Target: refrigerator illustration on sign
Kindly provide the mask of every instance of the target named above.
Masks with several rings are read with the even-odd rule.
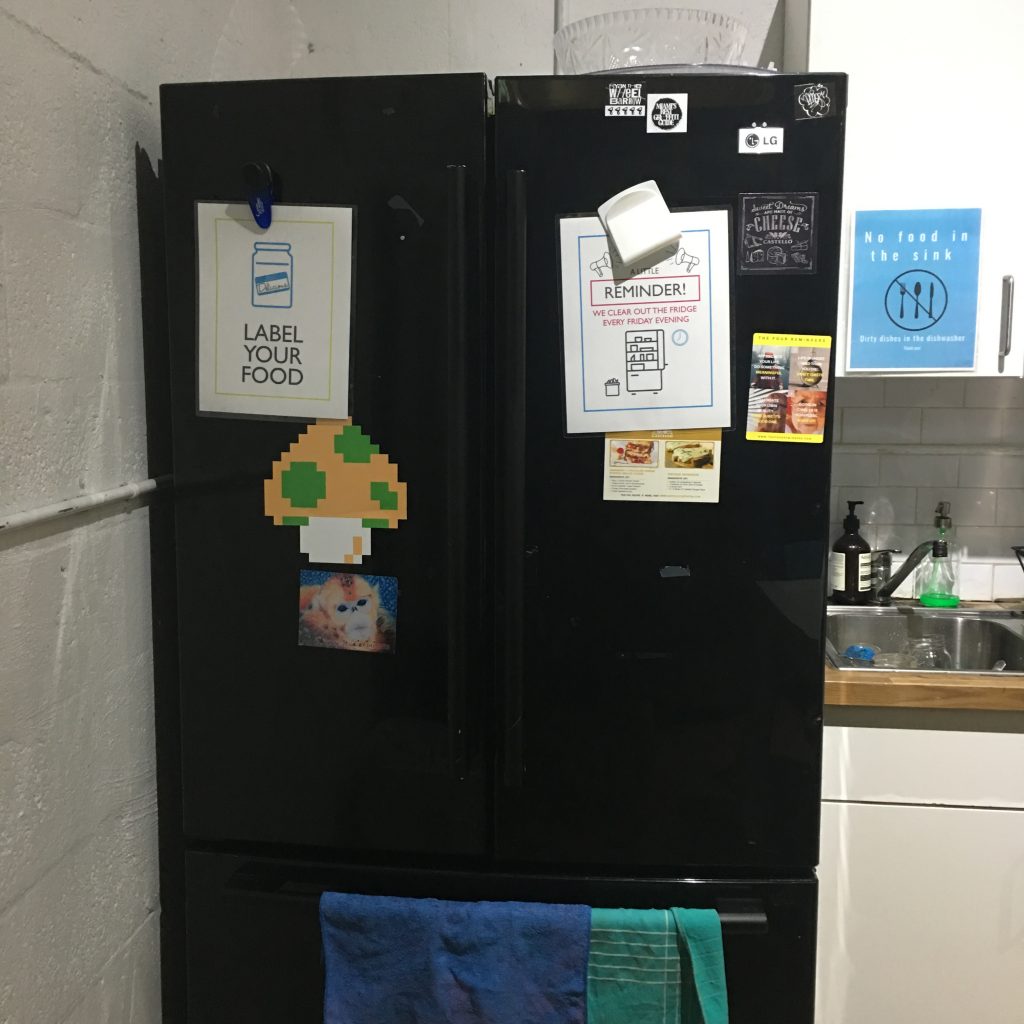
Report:
[[[322,975],[316,901],[324,890],[481,900],[509,899],[640,907],[713,906],[722,915],[732,1024],[811,1024],[813,1013],[829,446],[746,442],[744,428],[754,332],[835,334],[846,77],[814,76],[831,100],[826,116],[808,119],[794,99],[808,76],[698,72],[630,76],[647,93],[688,94],[687,132],[648,133],[644,118],[605,118],[612,76],[497,78],[489,116],[487,79],[477,74],[166,85],[161,91],[174,457],[178,631],[174,687],[159,725],[166,1017],[196,1024],[228,1020],[313,1024],[321,1019]],[[728,208],[731,220],[731,370],[732,428],[722,433],[719,503],[602,501],[603,435],[567,435],[560,330],[559,225],[639,180],[657,180],[671,209]],[[196,398],[196,203],[245,200],[243,165],[254,159],[273,168],[277,203],[353,208],[350,423],[200,414]],[[350,458],[355,480],[374,454],[388,455],[394,476],[365,479],[381,509],[370,553],[346,567],[313,561],[299,549],[300,516],[267,514],[266,485],[300,464],[278,495],[319,493],[318,458]],[[763,276],[741,259],[747,199],[815,195],[814,268]],[[288,318],[311,272],[287,251],[252,249],[252,313]],[[666,330],[622,327],[621,368],[604,388],[655,391],[666,362]],[[737,150],[737,129],[754,122],[785,127],[785,153],[755,155]],[[317,612],[356,619],[365,642],[324,643]]]
[[[659,329],[650,331],[626,331],[626,343],[627,391],[634,393],[645,391],[659,392],[663,385],[663,372],[665,368],[665,345],[664,330]]]

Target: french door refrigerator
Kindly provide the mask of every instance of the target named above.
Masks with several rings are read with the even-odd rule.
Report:
[[[180,715],[160,768],[180,780],[180,830],[164,823],[163,859],[183,863],[183,883],[168,869],[164,906],[183,906],[184,929],[165,929],[165,998],[191,1022],[320,1020],[322,988],[316,897],[326,889],[463,899],[521,899],[619,906],[716,906],[723,916],[730,1009],[735,1024],[812,1021],[830,443],[789,444],[746,441],[744,428],[753,333],[835,334],[846,77],[814,75],[831,100],[827,116],[808,117],[797,99],[811,78],[770,74],[649,74],[629,77],[648,94],[687,95],[688,130],[656,135],[628,117],[609,116],[611,80],[602,76],[497,79],[472,74],[169,85],[161,89],[174,452]],[[264,482],[305,423],[197,414],[197,202],[244,199],[244,164],[270,165],[277,202],[354,208],[350,414],[398,464],[409,493],[408,520],[377,532],[362,571],[398,579],[400,617],[395,652],[380,655],[297,644],[295,609],[297,572],[308,564],[291,531],[264,515]],[[559,220],[593,213],[613,192],[654,178],[672,209],[722,207],[731,212],[731,428],[722,433],[720,501],[704,504],[603,501],[604,436],[565,433]],[[815,195],[817,263],[813,274],[739,273],[741,195]],[[785,129],[782,151],[744,154],[741,127]]]

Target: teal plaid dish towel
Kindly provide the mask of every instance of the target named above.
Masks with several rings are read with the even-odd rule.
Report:
[[[641,910],[592,908],[587,987],[587,1024],[726,1024],[729,1020],[720,919],[716,911],[699,909]]]

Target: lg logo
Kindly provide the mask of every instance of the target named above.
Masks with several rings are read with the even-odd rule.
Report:
[[[743,153],[754,153],[758,154],[771,153],[783,153],[784,129],[771,127],[764,125],[760,127],[753,125],[749,128],[742,128],[738,130],[738,152]]]

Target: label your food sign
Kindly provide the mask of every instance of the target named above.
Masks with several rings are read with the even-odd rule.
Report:
[[[643,266],[621,265],[597,217],[568,217],[560,220],[566,417],[567,433],[718,427],[730,425],[729,215],[725,209],[679,211],[670,215],[680,234],[677,249],[657,262]]]
[[[311,418],[346,418],[348,410],[349,333],[351,301],[352,209],[344,207],[274,206],[272,226],[264,230],[256,225],[247,204],[197,203],[197,227],[199,310],[199,411],[244,416]]]

